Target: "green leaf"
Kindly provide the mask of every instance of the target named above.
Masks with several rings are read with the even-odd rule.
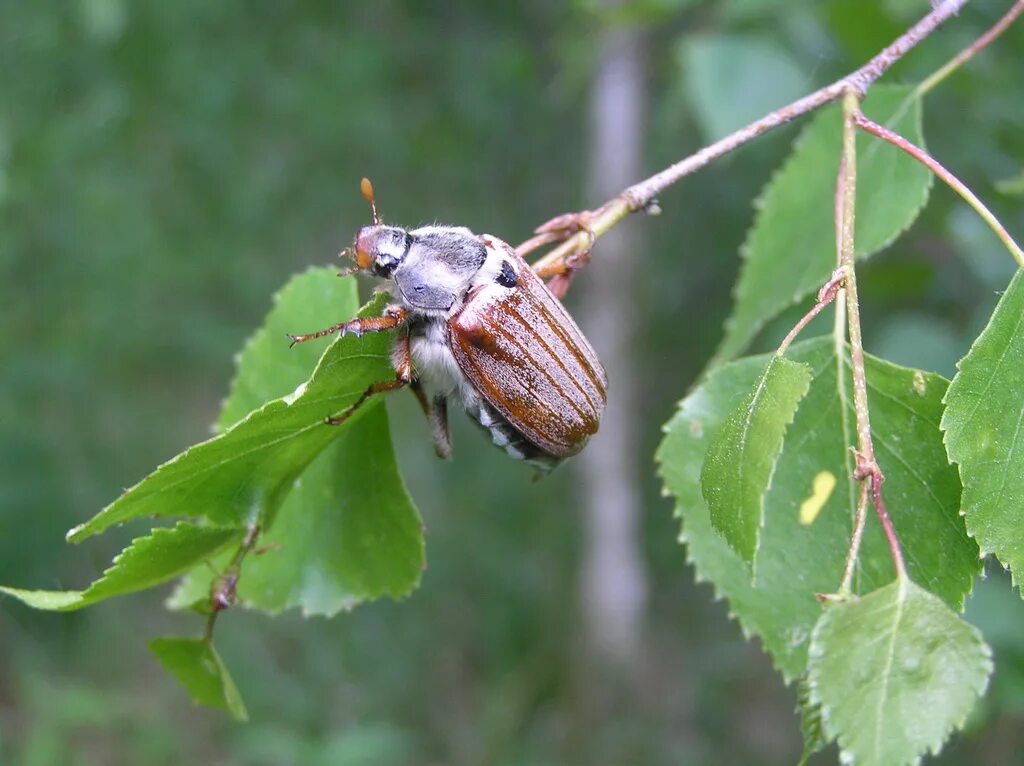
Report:
[[[419,582],[424,564],[424,549],[421,522],[403,484],[392,454],[384,406],[375,403],[363,418],[313,461],[281,508],[272,528],[260,538],[266,552],[246,559],[238,586],[240,604],[273,613],[298,606],[305,613],[331,616],[362,601],[386,595],[395,598],[407,595]],[[198,567],[188,576],[169,601],[171,608],[188,608],[208,593],[213,575],[208,567]]]
[[[148,645],[160,664],[184,686],[196,704],[226,709],[235,721],[248,721],[248,715],[243,701],[230,675],[212,645],[203,639],[192,639],[176,637],[157,638]]]
[[[323,340],[301,343],[289,348],[288,335],[316,330],[354,316],[358,307],[356,284],[352,278],[339,278],[334,268],[312,268],[293,277],[272,297],[273,304],[262,325],[249,339],[236,359],[237,370],[217,423],[218,432],[222,432],[241,420],[250,412],[272,400],[289,394],[306,381],[330,341]]]
[[[942,422],[949,459],[958,464],[963,487],[962,507],[968,531],[978,541],[982,554],[993,553],[1012,571],[1015,585],[1024,589],[1024,556],[1024,376],[1020,375],[1024,367],[1024,270],[1018,270],[998,304],[987,326],[958,365],[959,370],[947,392]]]
[[[680,67],[686,79],[688,93],[706,139],[715,140],[804,94],[808,88],[807,78],[786,49],[767,36],[745,35],[711,35],[685,39],[678,52]]]
[[[33,608],[60,611],[76,610],[109,598],[154,587],[179,575],[215,554],[230,542],[240,539],[242,531],[234,528],[202,527],[180,521],[174,528],[155,528],[150,535],[136,539],[114,559],[110,568],[84,591],[34,591],[0,587],[0,592],[16,597]]]
[[[791,423],[800,401],[809,389],[812,371],[806,366],[772,354],[765,369],[744,401],[728,417],[708,448],[701,475],[702,494],[709,510],[712,525],[747,564],[753,564],[759,541],[759,533],[763,519],[763,499],[770,485],[787,426]]]
[[[708,446],[739,399],[748,392],[768,362],[765,356],[744,359],[713,371],[701,386],[684,399],[670,423],[657,456],[666,490],[675,496],[687,554],[701,580],[710,581],[728,603],[747,635],[758,635],[787,680],[804,673],[809,636],[821,612],[814,594],[834,592],[841,578],[858,490],[850,481],[850,450],[855,444],[848,361],[844,358],[843,391],[837,384],[837,358],[830,337],[796,343],[786,356],[811,367],[813,378],[786,437],[764,505],[764,520],[757,557],[757,582],[751,583],[745,563],[713,529],[700,486],[701,465]],[[884,492],[912,577],[959,610],[980,567],[976,544],[967,536],[959,510],[960,488],[956,470],[948,464],[938,426],[947,382],[939,376],[898,367],[868,356],[866,368],[876,454],[886,477]],[[868,523],[854,584],[856,592],[868,592],[892,580],[893,571],[886,543],[874,516]]]
[[[823,722],[829,736],[838,739],[844,762],[867,766],[896,766],[917,763],[924,752],[937,753],[952,730],[961,727],[978,698],[984,693],[992,667],[990,652],[977,630],[962,620],[937,597],[903,577],[863,597],[828,606],[814,630],[808,666],[812,700],[821,705]]]
[[[386,409],[379,402],[365,405],[366,412],[318,455],[297,480],[275,516],[273,526],[263,532],[259,541],[264,553],[246,558],[237,596],[244,605],[273,613],[298,606],[305,614],[333,615],[362,601],[386,595],[395,598],[406,595],[418,584],[425,561],[420,519],[398,471],[390,441]],[[314,270],[296,278],[281,291],[263,327],[253,336],[240,356],[238,370],[220,420],[222,427],[232,424],[242,414],[301,384],[315,360],[315,342],[297,345],[286,357],[292,361],[296,352],[306,352],[306,362],[279,364],[281,342],[286,333],[316,328],[340,318],[337,311],[352,301],[350,280],[339,280],[331,270]],[[178,588],[168,604],[173,608],[187,608],[206,601],[213,575],[209,567],[197,567]]]
[[[837,106],[822,110],[801,134],[791,155],[765,188],[756,205],[758,214],[741,252],[745,260],[735,293],[736,304],[715,359],[723,362],[741,353],[767,321],[825,283],[835,267],[834,199],[841,140],[841,114]],[[868,136],[858,136],[856,243],[858,257],[866,257],[887,246],[916,219],[926,201],[933,177],[927,169],[892,146]],[[875,86],[863,105],[865,113],[918,145],[923,145],[920,99],[911,98],[912,88],[901,86]]]
[[[193,447],[164,464],[92,519],[68,532],[68,539],[77,542],[117,524],[141,517],[203,517],[220,526],[243,526],[255,520],[267,525],[295,482],[312,460],[326,447],[365,415],[365,408],[337,428],[324,425],[324,417],[341,412],[354,403],[370,383],[394,377],[388,356],[393,333],[338,338],[324,353],[311,378],[287,396],[268,402],[220,435]],[[355,283],[348,279],[349,300],[335,307],[323,321],[354,315],[356,304]],[[382,295],[362,309],[360,316],[379,314],[384,301]],[[314,288],[329,274],[315,271],[310,278],[296,278]],[[284,362],[290,352],[287,340],[282,336],[277,357]],[[315,288],[309,297],[312,301],[320,292]]]

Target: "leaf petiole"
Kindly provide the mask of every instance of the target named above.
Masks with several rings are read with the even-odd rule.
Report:
[[[1024,252],[997,218],[971,190],[950,171],[924,150],[898,134],[870,120],[858,109],[852,114],[855,125],[866,132],[891,144],[922,164],[960,196],[990,227],[1007,248],[1020,266],[1024,266]]]

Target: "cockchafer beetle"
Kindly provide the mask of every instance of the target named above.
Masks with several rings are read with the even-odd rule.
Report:
[[[432,426],[435,450],[442,459],[451,456],[446,403],[453,398],[509,454],[545,472],[580,450],[597,430],[606,401],[607,378],[599,358],[559,299],[566,289],[571,271],[552,281],[557,297],[513,248],[495,236],[474,234],[468,228],[436,225],[409,230],[380,223],[371,184],[364,177],[360,189],[371,206],[372,224],[359,229],[353,246],[341,254],[353,258],[357,270],[391,281],[387,288],[394,300],[379,317],[348,320],[314,333],[288,336],[293,344],[335,334],[358,334],[399,329],[392,355],[395,379],[372,384],[350,408],[325,422],[337,426],[373,395],[410,386]],[[561,228],[579,231],[585,225],[564,215],[541,229],[538,241],[551,241]]]

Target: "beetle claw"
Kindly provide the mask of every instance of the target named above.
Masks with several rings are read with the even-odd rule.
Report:
[[[548,233],[557,233],[567,235],[585,229],[588,221],[593,216],[593,212],[588,210],[562,214],[554,217],[537,227],[533,232],[537,234]]]

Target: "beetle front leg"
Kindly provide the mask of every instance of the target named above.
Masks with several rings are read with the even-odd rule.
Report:
[[[516,252],[519,256],[524,258],[529,254],[546,245],[564,241],[566,237],[565,233],[545,231],[547,232],[535,233],[535,235],[515,248]]]
[[[596,233],[591,229],[588,227],[580,229],[588,235],[589,240],[585,249],[567,256],[563,261],[556,266],[553,274],[546,284],[551,293],[560,300],[564,299],[575,273],[590,261],[590,254],[596,240]]]
[[[358,318],[343,322],[313,333],[300,335],[286,334],[291,341],[290,347],[300,343],[338,333],[343,336],[349,334],[357,336],[370,332],[381,332],[394,329],[404,324],[407,318],[407,311],[397,306],[388,306],[380,317]]]
[[[587,210],[573,213],[561,214],[538,226],[534,231],[534,236],[524,242],[516,248],[516,253],[522,257],[546,245],[564,241],[582,231],[589,233],[590,241],[585,253],[592,249],[596,236],[588,224],[595,214],[593,211]]]
[[[547,279],[547,287],[558,300],[564,298],[575,272],[587,264],[597,236],[589,224],[595,214],[592,210],[559,215],[535,229],[535,236],[517,248],[517,253],[522,255],[550,243],[566,240],[581,232],[587,234],[588,242],[584,248],[545,268],[537,270],[537,274],[543,279]]]

